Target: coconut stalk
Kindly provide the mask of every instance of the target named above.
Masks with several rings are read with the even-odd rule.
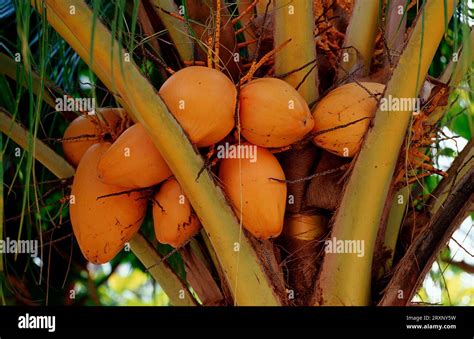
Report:
[[[168,265],[168,264],[162,261],[162,258],[149,242],[141,233],[137,233],[129,242],[132,251],[163,290],[169,298],[172,305],[177,306],[196,306],[199,305],[186,286]]]
[[[339,241],[359,241],[363,244],[365,256],[359,257],[357,253],[332,254],[326,253],[315,290],[314,305],[366,305],[370,304],[371,286],[371,272],[374,247],[380,220],[400,150],[412,116],[412,111],[382,111],[378,109],[375,118],[356,161],[334,221],[331,237],[335,237]],[[453,14],[456,1],[433,1],[425,4],[422,9],[407,45],[391,78],[387,85],[384,95],[385,98],[417,98],[432,59],[444,32],[444,25],[438,24],[445,21],[445,13],[448,20]]]
[[[124,61],[125,52],[101,22],[95,23],[94,42],[91,51],[92,25],[93,14],[85,2],[77,0],[45,0],[44,4],[47,11],[47,19],[56,31],[73,47],[83,60],[90,63],[90,54],[93,60],[92,68],[103,82],[115,90],[129,107],[128,113],[145,127],[186,194],[204,227],[218,256],[237,305],[279,305],[281,302],[263,269],[255,252],[241,231],[239,223],[219,187],[217,187],[208,171],[201,171],[204,166],[203,159],[190,142],[183,131],[153,87],[141,73],[131,59]],[[69,11],[70,6],[76,6],[76,15],[70,15]],[[115,56],[112,61],[110,56],[111,52]],[[37,8],[42,15],[43,8]],[[31,3],[35,7],[35,0]]]
[[[172,304],[176,306],[189,306],[196,305],[196,302],[185,285],[166,263],[161,263],[162,257],[156,252],[142,235],[137,233],[130,241],[130,246],[132,250],[150,273],[155,280],[162,288],[169,298]],[[74,176],[75,172],[74,168],[63,158],[56,153],[40,140],[35,139],[35,150],[34,159],[38,161],[57,177],[61,179],[66,179]],[[0,108],[0,131],[6,135],[23,149],[28,150],[28,136],[30,132],[14,121],[6,111]],[[2,204],[3,202],[3,193],[2,195]]]
[[[284,77],[284,80],[296,88],[308,103],[312,103],[318,99],[318,78],[316,64],[316,47],[314,37],[314,14],[312,1],[297,1],[289,2],[286,0],[274,0],[274,45],[279,46],[289,39],[292,39],[284,48],[275,55],[275,74],[278,75],[286,74],[302,67],[307,64],[307,66],[300,70]]]
[[[193,48],[194,44],[188,32],[188,29],[184,21],[182,21],[168,13],[180,15],[176,3],[172,0],[150,0],[150,4],[152,5],[153,9],[158,16],[165,27],[182,61],[189,61],[193,60]]]
[[[3,74],[12,79],[17,81],[17,68],[18,66],[22,67],[23,65],[20,63],[15,62],[12,58],[3,53],[0,53],[0,74]],[[43,91],[42,95],[44,100],[47,104],[53,108],[55,108],[55,101],[53,97],[46,91],[41,87],[41,80],[38,74],[32,71],[32,89],[34,94],[38,95],[40,91]],[[28,87],[26,77],[18,81],[22,86]],[[50,88],[55,87],[47,79],[46,85]]]
[[[399,190],[394,196],[393,198],[388,216],[384,238],[383,245],[383,249],[390,251],[389,257],[385,263],[384,266],[380,272],[381,275],[389,271],[392,266],[394,256],[397,242],[400,230],[407,207],[408,202],[411,188],[411,185],[408,185]]]
[[[337,75],[339,80],[346,79],[349,74],[355,76],[366,76],[370,70],[370,65],[374,49],[376,35],[378,30],[377,28],[379,21],[381,0],[356,0],[352,13],[350,21],[346,31],[341,58],[340,70]]]
[[[384,248],[391,251],[390,256],[385,265],[386,270],[391,268],[398,236],[405,212],[411,188],[411,185],[401,189],[394,197],[388,217],[384,240]],[[458,86],[467,72],[470,65],[473,61],[474,54],[471,52],[469,46],[463,46],[464,53],[461,48],[458,52],[459,62],[454,62],[451,60],[439,80],[445,83],[449,82],[451,86]],[[446,112],[447,106],[449,99],[436,107],[433,112],[429,115],[427,124],[431,126],[435,125],[442,119]],[[434,202],[438,207],[440,200]],[[474,33],[471,31],[471,37],[474,38]],[[466,43],[470,43],[469,38]],[[457,64],[456,68],[453,64]]]
[[[309,105],[317,100],[319,96],[318,87],[318,74],[316,64],[316,45],[314,37],[314,10],[312,1],[294,1],[277,0],[273,1],[274,29],[273,35],[275,48],[289,41],[288,45],[275,54],[275,75],[287,75],[282,78],[291,85],[295,87]],[[288,261],[290,292],[294,294],[295,303],[299,305],[306,304],[316,273],[316,256],[317,250],[316,241],[324,232],[327,226],[327,219],[313,212],[304,211],[304,202],[309,181],[302,181],[295,183],[288,183],[288,195],[290,199],[287,206],[284,230],[283,243],[289,255],[286,260]],[[317,152],[314,146],[310,145],[302,149],[291,150],[283,154],[281,158],[286,178],[290,180],[297,180],[310,175],[317,156]]]
[[[406,11],[408,6],[406,0],[391,0],[388,5],[388,11],[385,30],[385,40],[387,49],[384,61],[385,67],[391,67],[396,64],[402,48],[405,36],[407,18]]]
[[[60,179],[66,179],[74,176],[75,171],[73,167],[59,155],[50,148],[43,142],[37,139],[36,138],[33,157],[42,164],[52,173]],[[0,131],[5,134],[23,149],[28,150],[29,148],[29,138],[30,132],[25,129],[13,120],[6,111],[0,108]]]
[[[448,171],[448,176],[443,179],[433,193],[433,198],[428,203],[430,207],[430,216],[422,231],[411,245],[404,256],[397,265],[396,269],[389,283],[385,289],[386,292],[379,304],[383,306],[400,306],[409,304],[420,286],[439,252],[446,246],[453,233],[472,211],[474,207],[474,144],[472,139],[456,159]]]

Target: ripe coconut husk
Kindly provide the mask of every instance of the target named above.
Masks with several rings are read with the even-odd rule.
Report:
[[[139,122],[126,130],[111,146],[104,154],[100,160],[97,167],[99,176],[104,183],[116,185],[129,188],[139,188],[152,186],[158,184],[172,175],[172,173],[165,161],[149,136],[145,128]]]
[[[217,5],[215,0],[186,0],[186,8],[192,30],[189,34],[195,34],[197,39],[203,43],[195,43],[195,60],[206,62],[208,57],[206,47],[208,44],[208,38],[214,36],[215,27],[211,26],[215,22],[215,18],[211,19],[211,13],[215,16]],[[238,53],[237,42],[233,26],[230,19],[230,13],[222,1],[221,12],[220,51],[219,58],[221,61],[221,65],[224,69],[223,72],[235,82],[237,82],[242,72],[241,61],[236,62],[234,58],[234,53]]]
[[[97,171],[97,165],[101,157],[110,147],[110,143],[99,143],[92,146],[87,150],[78,166],[71,189],[70,210],[70,217],[73,231],[82,252],[89,261],[96,264],[102,264],[109,261],[122,250],[125,245],[139,229],[145,217],[147,202],[143,193],[135,191],[124,193],[128,190],[120,186],[103,184],[99,177]]]
[[[125,126],[124,121],[126,114],[124,110],[120,108],[103,108],[97,110],[98,114],[85,115],[77,116],[68,126],[65,131],[62,141],[62,147],[66,158],[72,165],[77,166],[85,152],[93,145],[102,141],[107,141],[106,139],[118,136],[122,132],[122,128]]]
[[[233,83],[223,73],[209,67],[197,66],[191,66],[182,69],[174,74],[164,82],[159,91],[160,95],[170,111],[180,124],[192,143],[199,147],[207,147],[220,141],[228,135],[234,127],[235,119],[234,119],[237,91]]]
[[[290,215],[285,218],[285,225],[281,242],[288,254],[285,259],[285,265],[288,270],[287,274],[289,287],[288,286],[289,293],[293,294],[293,303],[297,305],[305,305],[310,295],[320,263],[318,259],[322,248],[320,240],[327,231],[328,218],[324,215],[311,213],[312,214],[296,214]]]
[[[264,147],[258,147],[257,149],[255,162],[248,158],[243,159],[231,158],[223,159],[220,164],[219,175],[223,189],[226,194],[237,217],[242,218],[243,227],[255,237],[259,239],[267,239],[274,238],[279,236],[283,228],[285,208],[287,193],[287,187],[285,181],[285,176],[281,166],[274,155]]]
[[[307,207],[323,209],[333,211],[336,209],[342,196],[343,185],[342,178],[346,171],[347,170],[341,170],[333,173],[314,177],[310,182],[306,194],[306,201],[305,203]],[[350,163],[352,159],[337,156],[327,151],[323,150],[319,161],[313,173],[320,173],[341,167]]]
[[[315,123],[313,131],[318,133],[313,140],[315,144],[322,148],[340,156],[347,157],[354,157],[360,149],[363,138],[369,127],[370,121],[374,116],[377,106],[377,100],[383,92],[385,85],[371,82],[360,82],[358,83],[348,83],[333,90],[319,101],[313,109],[313,114]]]
[[[168,244],[176,248],[183,246],[195,235],[199,232],[201,225],[189,201],[185,196],[178,182],[175,178],[170,178],[163,183],[154,197],[153,212],[153,216],[155,235],[158,241],[164,244]]]
[[[239,112],[241,127],[241,131],[246,140],[258,146],[274,148],[281,147],[285,147],[300,140],[313,129],[315,123],[309,108],[303,97],[290,85],[286,82],[280,79],[272,78],[261,78],[252,81],[242,87],[239,99]]]

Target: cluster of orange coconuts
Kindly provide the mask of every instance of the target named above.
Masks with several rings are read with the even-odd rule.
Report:
[[[241,145],[256,149],[255,161],[249,158],[220,158],[218,173],[220,183],[232,207],[246,230],[259,240],[277,237],[282,232],[287,195],[284,171],[270,149],[285,147],[299,141],[312,132],[330,131],[326,133],[315,133],[314,144],[341,156],[352,156],[358,151],[369,120],[338,129],[334,127],[375,114],[376,100],[366,89],[381,93],[383,85],[372,83],[363,83],[365,90],[355,84],[342,85],[322,99],[311,112],[306,102],[294,88],[284,81],[276,78],[263,78],[251,81],[240,88],[239,96],[235,86],[224,74],[212,68],[191,66],[174,73],[159,89],[160,95],[195,147],[207,147],[219,143],[234,130],[236,121],[240,121],[240,131],[245,140]],[[155,235],[158,241],[177,248],[184,244],[199,231],[201,225],[189,202],[160,153],[153,143],[147,131],[139,122],[124,129],[125,112],[121,109],[98,109],[99,114],[78,117],[68,127],[64,135],[63,149],[66,157],[77,169],[72,187],[70,201],[70,215],[74,233],[84,256],[93,263],[104,263],[112,259],[138,230],[145,216],[149,198],[144,188],[158,187],[152,199]]]

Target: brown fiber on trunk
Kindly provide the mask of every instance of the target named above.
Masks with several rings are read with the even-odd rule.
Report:
[[[343,184],[343,177],[346,171],[342,170],[334,173],[320,176],[317,176],[311,180],[306,193],[306,206],[312,208],[318,208],[333,211],[336,209],[342,196]],[[338,168],[351,162],[351,158],[345,158],[339,157],[327,151],[323,151],[320,159],[313,173],[319,173]]]
[[[224,301],[224,298],[209,269],[203,261],[191,250],[189,246],[186,246],[179,251],[184,260],[186,275],[186,279],[198,296],[204,306],[215,306],[222,305]]]
[[[286,252],[286,256],[284,260],[284,266],[287,270],[288,288],[288,295],[295,305],[303,306],[308,304],[308,300],[312,290],[320,263],[319,258],[321,258],[320,254],[323,249],[323,244],[320,240],[327,231],[328,218],[324,215],[312,214],[295,214],[285,218],[285,229],[280,241]]]
[[[287,183],[288,195],[285,222],[282,239],[278,241],[283,247],[285,251],[284,266],[286,269],[288,288],[287,294],[290,303],[297,305],[305,305],[307,298],[307,292],[314,282],[314,278],[317,271],[316,259],[317,255],[316,237],[320,229],[325,228],[327,221],[324,217],[313,217],[300,215],[305,208],[304,203],[306,192],[309,182],[308,180],[302,180],[294,183]],[[317,148],[312,144],[308,144],[300,149],[293,149],[282,153],[279,158],[285,173],[286,179],[292,181],[306,178],[311,174],[319,152]],[[316,234],[311,230],[316,228]]]
[[[305,178],[311,174],[318,154],[318,149],[313,144],[309,144],[300,149],[290,150],[282,153],[279,157],[280,162],[283,168],[287,180],[297,180]],[[304,200],[309,182],[308,180],[302,180],[295,183],[287,183],[288,195],[289,199],[287,200],[286,213],[299,213],[304,207]]]
[[[279,296],[284,306],[288,304],[292,301],[288,301],[283,271],[280,263],[281,261],[280,254],[278,248],[274,245],[273,240],[259,240],[248,234],[248,238],[256,252],[258,257],[259,257],[263,267],[269,278],[272,282],[277,295]]]

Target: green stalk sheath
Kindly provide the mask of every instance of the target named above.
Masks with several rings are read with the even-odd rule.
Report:
[[[284,80],[296,88],[299,85],[298,91],[305,99],[309,103],[316,101],[318,97],[318,77],[316,63],[316,45],[314,37],[314,14],[312,1],[298,1],[274,0],[274,43],[275,47],[279,46],[289,39],[292,40],[275,55],[275,74],[285,74],[300,68],[308,63],[313,62],[304,68],[285,77]]]
[[[162,258],[145,238],[138,232],[129,242],[132,251],[142,263],[149,273],[153,276],[160,286],[170,299],[173,306],[197,306],[197,303],[195,299],[191,294],[189,290],[165,262],[161,262]],[[167,277],[164,280],[163,277]]]
[[[348,75],[353,73],[360,68],[356,75],[364,76],[368,74],[370,69],[370,65],[374,49],[380,10],[380,0],[356,0],[350,21],[346,31],[344,45],[345,49],[342,50],[341,61],[341,65],[342,71],[338,72],[338,79],[345,79]]]
[[[60,179],[65,179],[73,176],[75,171],[73,167],[44,143],[40,140],[37,139],[35,146],[35,153],[33,157],[45,166],[50,171]],[[25,129],[15,122],[13,120],[7,113],[0,109],[0,131],[7,135],[22,148],[28,150],[29,138],[30,132]]]
[[[388,270],[392,265],[393,258],[399,234],[400,229],[407,206],[408,201],[411,187],[411,185],[408,185],[399,190],[395,195],[393,199],[388,217],[384,240],[384,248],[391,251],[390,256],[385,265]]]
[[[0,53],[0,74],[3,74],[16,81],[18,81],[16,71],[17,66],[23,67],[22,63],[17,63],[12,59],[4,53]],[[32,89],[37,96],[42,89],[41,86],[41,81],[39,76],[36,72],[31,72],[33,88]],[[55,101],[53,97],[47,91],[43,91],[42,95],[44,100],[47,104],[53,108],[55,108]],[[21,79],[20,84],[26,87],[28,86],[26,79]],[[47,87],[49,83],[47,80]]]
[[[149,271],[152,276],[168,296],[172,304],[177,306],[182,305],[194,305],[196,302],[189,292],[187,288],[173,271],[164,263],[157,265],[161,260],[161,257],[140,234],[136,234],[130,241],[130,246],[133,251],[146,268],[151,267]],[[75,170],[70,164],[41,141],[37,139],[36,144],[34,157],[57,177],[62,179],[74,176]],[[9,115],[0,109],[0,131],[6,135],[21,147],[27,149],[27,140],[29,132],[17,123],[13,121]],[[3,193],[2,195],[2,204],[3,202]],[[3,184],[1,189],[3,190]]]
[[[116,42],[113,50],[108,50],[113,38],[103,23],[97,22],[95,29],[94,46],[91,52],[93,56],[93,69],[103,82],[111,84],[112,73],[114,81],[113,87],[129,107],[129,113],[147,129],[155,144],[181,185],[200,219],[217,253],[237,305],[279,305],[281,302],[264,271],[256,254],[247,238],[241,234],[239,223],[221,191],[215,184],[209,173],[205,171],[197,178],[204,165],[203,159],[196,151],[153,87],[141,73],[133,61],[120,63],[119,59],[125,54]],[[84,53],[90,45],[91,37],[92,13],[85,2],[77,0],[46,0],[47,18],[50,23],[68,42],[87,63],[90,59]],[[76,6],[76,15],[70,15],[69,11],[70,6]],[[116,56],[111,63],[110,52]]]
[[[371,269],[375,242],[382,212],[402,143],[405,137],[412,115],[412,111],[383,111],[379,109],[356,161],[351,176],[345,189],[341,204],[336,214],[331,238],[346,241],[360,241],[364,247],[364,255],[360,257],[357,253],[326,253],[315,292],[315,303],[325,305],[368,305],[370,301],[371,285]],[[448,14],[448,19],[452,16],[456,1],[429,1],[422,10],[408,43],[388,84],[384,94],[385,98],[417,98],[420,88],[439,43],[444,33],[444,13]]]

